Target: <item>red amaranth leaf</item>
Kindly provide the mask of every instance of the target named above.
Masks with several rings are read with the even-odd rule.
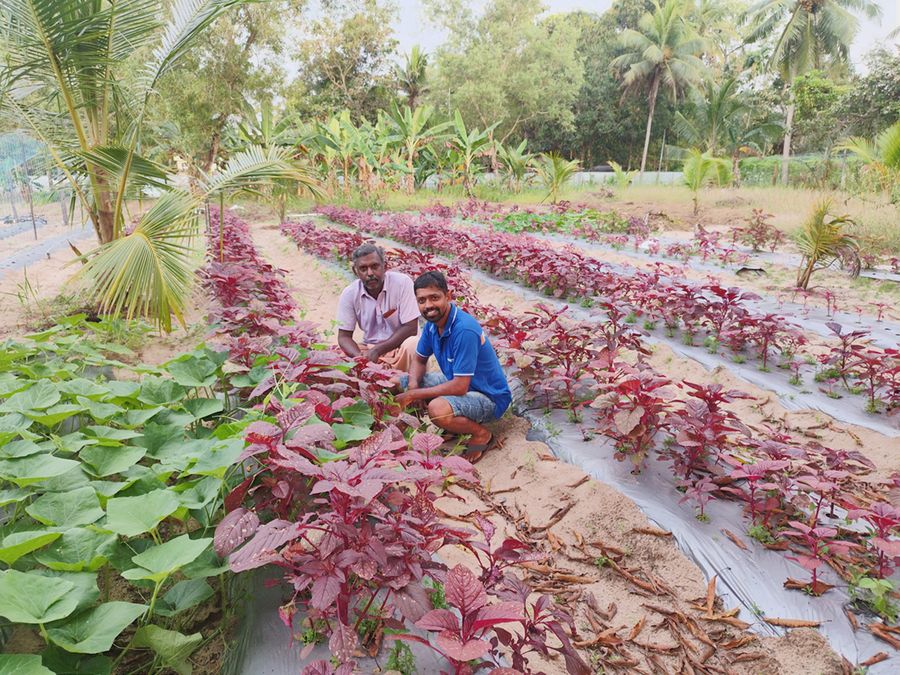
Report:
[[[352,658],[358,642],[356,631],[350,627],[338,621],[332,634],[329,640],[329,648],[333,656],[343,663],[349,662]]]
[[[224,557],[233,551],[257,531],[259,524],[259,518],[255,513],[243,508],[237,508],[228,513],[218,525],[215,532],[213,545],[216,552],[220,557]]]
[[[297,538],[301,532],[300,524],[278,519],[276,519],[260,527],[253,538],[239,550],[231,554],[229,558],[229,564],[233,572],[240,572],[261,567],[282,557],[276,550],[282,545]]]
[[[484,656],[490,649],[490,645],[487,641],[478,639],[469,640],[464,643],[460,637],[452,633],[446,632],[439,635],[436,639],[436,644],[449,658],[459,662],[467,662]]]
[[[460,564],[456,566],[448,572],[445,584],[445,595],[447,602],[458,609],[464,616],[481,608],[487,603],[487,596],[483,585],[469,569]]]
[[[454,631],[458,632],[460,627],[459,620],[456,614],[446,609],[435,609],[430,611],[414,624],[423,630],[436,631]]]

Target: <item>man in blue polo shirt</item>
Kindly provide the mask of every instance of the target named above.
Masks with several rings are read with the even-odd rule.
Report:
[[[463,457],[474,463],[496,443],[493,434],[483,425],[501,417],[511,403],[511,393],[499,360],[485,332],[475,319],[452,303],[446,279],[441,272],[431,271],[418,276],[413,285],[420,313],[428,322],[422,330],[408,377],[401,378],[400,384],[404,391],[395,400],[403,406],[419,401],[427,401],[427,411],[432,422],[440,428],[457,435],[470,435],[470,440]],[[426,373],[427,358],[434,356],[442,373]]]

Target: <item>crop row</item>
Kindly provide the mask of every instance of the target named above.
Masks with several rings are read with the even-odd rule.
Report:
[[[421,422],[392,405],[385,389],[390,372],[364,359],[348,360],[335,349],[316,344],[309,331],[302,330],[299,343],[288,312],[273,316],[274,325],[260,321],[246,310],[270,297],[288,297],[281,273],[259,262],[244,222],[225,216],[225,264],[248,269],[229,274],[218,266],[214,283],[222,316],[243,318],[230,326],[234,362],[243,364],[245,380],[236,381],[253,407],[254,420],[246,429],[246,448],[240,458],[244,477],[224,499],[227,514],[216,530],[215,545],[236,573],[271,564],[282,568],[293,597],[278,610],[282,619],[293,632],[297,613],[303,615],[303,656],[326,637],[338,669],[323,660],[310,665],[303,673],[352,672],[356,650],[377,651],[385,627],[391,629],[395,655],[412,656],[404,642],[419,642],[438,652],[457,673],[470,672],[470,662],[498,673],[510,672],[498,667],[501,648],[519,672],[527,672],[530,654],[562,653],[572,673],[590,673],[566,636],[575,630],[570,618],[545,595],[534,601],[531,590],[507,571],[512,565],[541,558],[515,539],[493,543],[493,527],[486,521],[478,522],[478,531],[449,526],[439,519],[434,504],[450,478],[476,483],[474,468],[460,457],[443,457],[437,450],[441,437],[416,431]],[[462,564],[450,569],[433,556],[448,544],[468,548],[479,568],[474,572]],[[266,350],[250,358],[242,340],[269,339]],[[429,592],[442,587],[446,605],[435,608]],[[223,283],[234,275],[243,291],[234,294],[235,282]],[[336,239],[333,249],[347,245]]]
[[[756,355],[763,370],[767,369],[772,352],[781,355],[781,367],[799,368],[802,364],[797,358],[806,339],[800,330],[776,313],[758,314],[748,308],[748,301],[760,299],[755,294],[713,282],[698,284],[678,278],[665,265],[656,265],[649,271],[639,270],[627,275],[614,272],[597,259],[584,255],[573,247],[557,249],[534,237],[482,231],[476,233],[453,226],[452,221],[442,218],[418,218],[408,215],[374,214],[341,207],[322,207],[322,212],[337,221],[417,246],[424,245],[435,252],[451,254],[467,264],[486,270],[495,275],[528,285],[552,296],[590,304],[597,302],[602,309],[620,313],[633,320],[643,316],[645,328],[651,329],[661,322],[669,335],[680,329],[684,343],[690,345],[701,343],[711,350],[728,347],[738,360],[745,360],[748,350]],[[900,404],[900,351],[866,345],[866,357],[880,355],[884,367],[876,372],[859,362],[846,379],[870,394],[869,408],[874,411],[882,407],[893,410]]]
[[[814,443],[802,443],[774,429],[748,429],[726,405],[747,395],[737,391],[724,391],[720,385],[701,385],[685,381],[674,383],[645,364],[624,362],[625,350],[600,346],[603,357],[581,351],[591,349],[598,335],[618,330],[615,319],[586,327],[556,315],[557,330],[548,332],[546,324],[531,335],[528,319],[492,310],[500,316],[490,319],[500,348],[511,350],[503,356],[507,365],[521,365],[517,373],[533,391],[543,389],[572,390],[574,409],[587,403],[594,412],[594,429],[615,441],[619,459],[630,458],[638,467],[651,450],[672,462],[686,498],[695,500],[704,519],[703,508],[711,497],[738,497],[744,501],[750,522],[748,532],[771,547],[796,549],[794,558],[812,573],[811,581],[799,584],[817,593],[826,589],[818,579],[818,568],[827,562],[847,579],[867,573],[880,580],[889,575],[900,554],[892,538],[900,524],[900,511],[874,497],[863,476],[874,467],[861,453],[837,451]],[[285,224],[297,243],[313,251],[336,251],[328,242],[346,236],[346,232],[308,224]],[[840,522],[837,513],[868,523],[868,536],[861,538],[854,524]],[[831,547],[808,537],[804,527],[817,532],[835,545]],[[544,367],[557,347],[560,359],[552,369]],[[389,235],[381,223],[367,230]],[[560,366],[567,350],[570,370]],[[565,397],[557,397],[553,403],[565,405]],[[421,231],[417,241],[430,241]],[[506,329],[517,332],[511,340]],[[468,305],[478,307],[470,296]],[[841,541],[850,545],[843,551]]]

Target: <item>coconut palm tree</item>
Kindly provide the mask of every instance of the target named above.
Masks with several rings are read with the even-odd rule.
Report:
[[[626,52],[613,60],[611,66],[621,74],[625,94],[647,89],[648,115],[640,170],[641,176],[645,170],[655,108],[660,89],[676,101],[683,93],[701,80],[703,64],[698,55],[702,52],[705,42],[693,34],[684,19],[685,5],[679,0],[667,0],[661,5],[654,0],[655,11],[643,15],[639,22],[639,30],[626,29],[619,38]]]
[[[698,98],[691,114],[687,116],[680,111],[675,113],[673,127],[677,135],[689,145],[695,147],[700,147],[714,155],[724,143],[729,124],[739,113],[748,107],[736,92],[736,78],[730,77],[719,83],[711,80],[706,82],[704,95]]]
[[[506,146],[497,141],[497,151],[500,163],[506,176],[511,190],[518,193],[521,189],[522,181],[524,180],[530,164],[535,155],[526,151],[527,143],[527,139],[523,139],[518,146]]]
[[[548,194],[545,199],[549,198],[552,203],[557,203],[559,193],[564,186],[579,169],[579,162],[575,160],[568,160],[556,153],[542,153],[536,166],[537,171],[548,190]]]
[[[683,170],[683,180],[692,193],[693,203],[693,215],[697,215],[699,211],[699,192],[701,188],[712,183],[720,185],[728,183],[731,179],[728,160],[714,156],[710,151],[703,152],[695,148],[688,151],[688,157],[684,163]]]
[[[848,58],[849,47],[859,29],[859,21],[854,12],[860,12],[869,19],[879,17],[882,11],[875,0],[759,0],[746,11],[751,27],[745,41],[751,42],[777,35],[776,42],[768,64],[769,69],[778,71],[789,89],[796,78],[810,70],[820,68],[827,57],[845,63]],[[795,103],[792,97],[787,105],[782,160],[781,182],[787,185],[795,108]]]
[[[429,91],[426,85],[426,75],[428,63],[428,55],[420,49],[419,45],[414,45],[402,66],[395,67],[394,72],[399,88],[406,96],[406,103],[411,109],[415,109],[420,98]]]
[[[172,188],[165,170],[141,154],[145,120],[153,102],[157,83],[219,15],[245,0],[131,0],[79,2],[68,0],[4,0],[0,5],[0,32],[5,42],[4,60],[0,66],[0,125],[5,122],[43,142],[56,168],[64,175],[95,228],[101,246],[85,255],[83,273],[91,280],[102,309],[116,313],[147,314],[169,330],[173,313],[180,321],[197,258],[198,208],[209,192],[285,174],[312,186],[310,176],[293,166],[284,154],[251,149],[233,161],[229,169],[216,177],[203,177],[201,189],[193,193]],[[127,232],[127,200],[141,195],[150,186],[164,191],[162,197],[140,218],[132,233]],[[136,77],[128,77],[126,61],[136,52],[148,54]]]
[[[803,257],[798,272],[797,287],[807,289],[812,274],[817,270],[824,269],[839,261],[854,276],[858,275],[860,270],[859,245],[855,238],[843,231],[843,226],[855,224],[848,216],[835,216],[830,212],[831,200],[823,200],[815,205],[809,217],[798,234],[796,240],[797,245]]]

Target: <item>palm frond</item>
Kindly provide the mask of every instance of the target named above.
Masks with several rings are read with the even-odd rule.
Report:
[[[102,312],[129,317],[146,316],[155,321],[166,331],[171,330],[173,316],[184,325],[184,310],[194,279],[194,272],[201,259],[196,240],[199,234],[198,199],[184,191],[171,191],[165,193],[141,219],[133,232],[102,246],[82,257],[86,264],[78,274],[90,280]]]
[[[318,183],[307,169],[302,167],[292,160],[290,149],[277,146],[266,148],[251,145],[249,148],[232,156],[224,170],[208,178],[204,183],[202,188],[207,196],[222,192],[233,191],[269,182],[278,179],[293,180],[317,197],[321,196]]]

